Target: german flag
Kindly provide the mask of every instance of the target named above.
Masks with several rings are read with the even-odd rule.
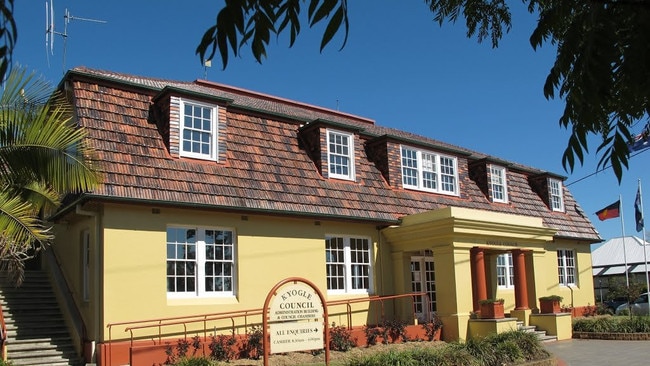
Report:
[[[619,200],[600,210],[595,213],[601,221],[607,220],[608,219],[615,218],[620,216],[620,200]]]

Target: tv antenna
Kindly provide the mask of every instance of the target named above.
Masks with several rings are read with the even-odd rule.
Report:
[[[65,9],[64,18],[64,29],[62,33],[55,30],[53,0],[49,0],[49,4],[46,0],[45,5],[46,35],[45,43],[48,68],[50,65],[49,56],[50,54],[54,55],[54,39],[56,34],[63,38],[63,56],[62,69],[65,74],[67,45],[68,32],[67,31],[68,24],[73,20],[77,20],[105,24],[107,21],[95,19],[72,16],[67,8]]]

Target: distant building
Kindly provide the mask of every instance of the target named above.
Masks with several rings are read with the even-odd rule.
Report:
[[[594,279],[594,285],[596,300],[601,301],[608,291],[608,284],[610,279],[615,278],[624,278],[625,274],[625,267],[627,263],[629,277],[630,281],[634,281],[645,282],[645,265],[643,239],[633,236],[624,236],[610,239],[592,251],[592,267]],[[650,247],[646,247],[648,256],[650,259]]]

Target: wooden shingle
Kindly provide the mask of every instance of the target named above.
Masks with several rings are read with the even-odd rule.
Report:
[[[539,184],[535,177],[546,172],[514,163],[508,166],[508,203],[492,204],[486,195],[485,181],[476,177],[477,171],[471,171],[472,163],[487,158],[484,154],[403,131],[377,126],[372,120],[207,82],[181,82],[139,77],[83,68],[78,68],[68,73],[67,80],[72,89],[77,121],[87,129],[89,138],[97,153],[99,169],[104,173],[104,184],[85,197],[92,199],[96,196],[109,199],[208,207],[228,210],[368,221],[389,225],[406,215],[452,206],[538,217],[542,218],[545,225],[559,230],[558,236],[590,241],[601,239],[568,190],[564,188],[565,212],[553,212],[531,185]],[[223,161],[213,162],[179,158],[171,147],[169,126],[164,127],[170,111],[155,111],[152,105],[164,104],[169,98],[156,98],[171,86],[174,92],[222,98],[220,113],[225,113],[225,135],[227,146]],[[400,140],[456,156],[458,161],[460,195],[454,196],[407,190],[401,188],[399,148]],[[322,175],[318,128],[309,129],[308,121],[325,120],[355,131],[356,178],[353,182],[326,178]]]

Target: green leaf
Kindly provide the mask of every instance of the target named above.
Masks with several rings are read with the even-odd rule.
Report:
[[[321,43],[320,49],[321,53],[325,47],[331,40],[338,30],[339,30],[344,17],[343,7],[341,5],[337,10],[332,17],[329,22],[324,33]]]
[[[313,26],[320,21],[329,15],[334,8],[337,4],[339,0],[323,0],[323,2],[319,8],[318,8],[313,16],[309,15],[310,21],[310,26]]]

